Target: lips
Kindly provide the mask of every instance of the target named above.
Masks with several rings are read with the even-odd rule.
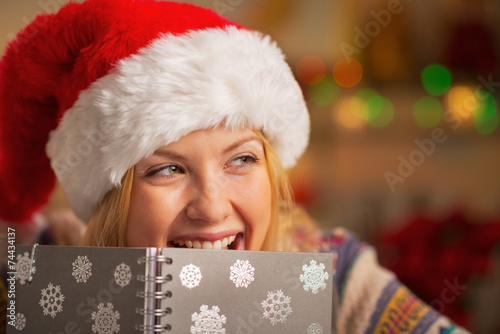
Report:
[[[168,243],[168,247],[186,248],[203,249],[213,249],[217,250],[226,249],[239,249],[242,242],[243,237],[242,233],[236,234],[219,239],[210,241],[208,240],[184,239],[176,239]]]

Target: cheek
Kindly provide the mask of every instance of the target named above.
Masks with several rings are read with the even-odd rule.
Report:
[[[256,185],[257,189],[255,189],[255,194],[259,194],[259,196],[254,196],[255,200],[255,206],[260,209],[260,211],[256,211],[256,215],[257,213],[261,219],[259,223],[263,226],[266,231],[271,219],[271,209],[272,201],[271,186],[266,173],[266,176],[262,178],[260,183]]]
[[[247,186],[239,189],[239,193],[241,194],[241,203],[242,212],[248,225],[249,240],[247,240],[246,248],[250,250],[260,250],[266,237],[271,220],[272,203],[271,186],[268,178],[267,173],[263,173],[259,178],[253,180],[253,182]]]
[[[176,210],[175,201],[172,201],[172,194],[164,193],[158,188],[141,185],[134,186],[132,190],[127,230],[127,246],[132,247],[165,247],[169,229],[173,222],[172,217],[176,217],[175,210]]]

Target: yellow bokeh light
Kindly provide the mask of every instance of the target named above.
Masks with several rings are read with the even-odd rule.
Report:
[[[463,119],[471,119],[477,111],[479,106],[480,106],[480,102],[473,89],[469,87],[465,86],[455,86],[449,90],[446,96],[446,105],[448,112],[454,115]]]
[[[366,126],[366,121],[364,120],[363,113],[365,103],[363,99],[355,96],[347,96],[349,97],[344,97],[334,106],[333,111],[333,118],[336,123],[345,128],[352,130],[357,130],[361,129]]]

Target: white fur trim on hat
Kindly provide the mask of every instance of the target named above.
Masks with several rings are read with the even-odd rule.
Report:
[[[230,128],[244,127],[261,130],[272,145],[285,169],[293,166],[307,146],[310,126],[309,117],[301,91],[280,49],[268,37],[256,32],[230,27],[223,29],[214,28],[190,32],[184,35],[163,35],[134,55],[120,61],[110,73],[94,82],[88,89],[82,91],[76,102],[65,114],[56,130],[51,133],[47,148],[52,167],[65,190],[69,201],[79,218],[88,222],[94,209],[108,191],[119,186],[126,171],[142,159],[151,155],[160,147],[176,141],[192,131],[214,127],[223,123]]]

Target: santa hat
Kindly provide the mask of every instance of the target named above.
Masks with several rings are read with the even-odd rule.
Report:
[[[308,144],[309,118],[301,92],[280,50],[270,38],[229,21],[210,10],[187,4],[131,0],[89,0],[81,4],[71,3],[61,8],[56,14],[39,16],[19,33],[9,45],[0,65],[0,219],[12,221],[24,221],[45,204],[54,185],[54,172],[64,189],[72,207],[79,218],[88,222],[93,211],[108,191],[120,185],[121,179],[128,169],[160,147],[175,141],[190,132],[223,124],[231,128],[242,127],[260,129],[272,145],[285,168],[293,166]]]

